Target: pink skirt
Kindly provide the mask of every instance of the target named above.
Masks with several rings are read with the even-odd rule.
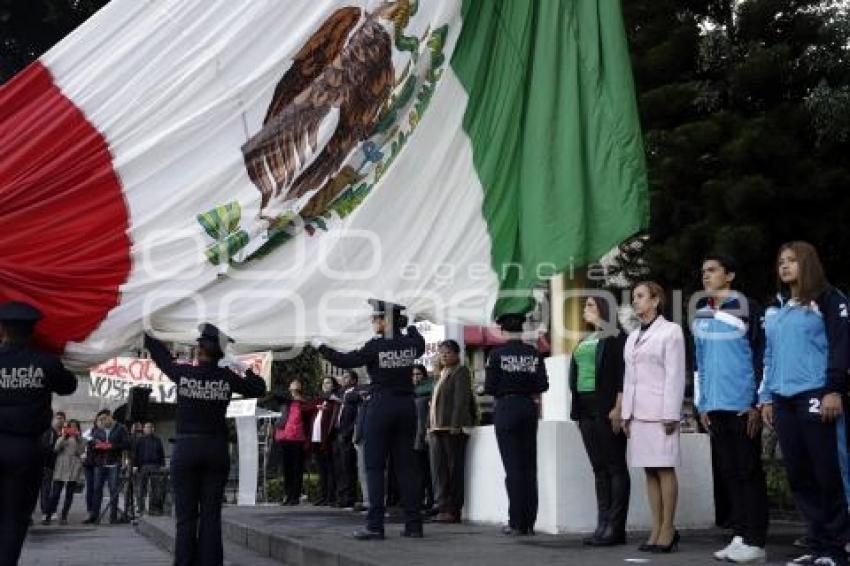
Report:
[[[630,467],[639,468],[668,468],[677,467],[680,463],[680,434],[678,428],[673,434],[667,435],[661,422],[657,421],[648,421],[632,420],[630,424],[630,436],[628,442],[628,463]]]

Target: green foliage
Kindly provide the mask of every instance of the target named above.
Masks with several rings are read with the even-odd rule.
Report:
[[[287,358],[275,360],[272,365],[271,388],[272,392],[287,392],[289,382],[296,377],[302,380],[305,397],[310,398],[318,396],[321,391],[321,381],[323,377],[320,357],[317,351],[310,347],[306,347],[299,351],[294,351],[288,355],[278,357]]]
[[[648,156],[652,217],[648,244],[636,252],[632,247],[622,263],[629,278],[648,266],[650,276],[672,288],[682,288],[686,293],[699,287],[698,269],[701,257],[708,252],[727,252],[739,258],[741,287],[761,301],[775,291],[774,254],[781,242],[804,238],[818,247],[832,283],[846,289],[850,283],[850,265],[846,260],[850,236],[844,225],[850,212],[850,48],[850,28],[845,5],[826,0],[622,0]]]
[[[266,480],[265,486],[266,494],[268,502],[283,502],[285,495],[285,489],[283,477]],[[314,501],[319,498],[320,492],[319,478],[317,474],[305,473],[303,481],[303,490],[310,501]]]

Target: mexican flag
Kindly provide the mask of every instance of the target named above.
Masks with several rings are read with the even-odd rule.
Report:
[[[596,261],[618,243],[647,227],[648,201],[644,156],[620,5],[617,0],[155,0],[113,0],[102,11],[0,89],[0,300],[31,300],[47,314],[38,329],[39,340],[81,366],[97,363],[136,343],[145,325],[169,340],[192,340],[200,321],[213,321],[248,349],[298,345],[318,336],[340,345],[351,345],[369,334],[367,297],[398,302],[436,322],[486,323],[497,313],[526,307],[529,290],[557,272]]]

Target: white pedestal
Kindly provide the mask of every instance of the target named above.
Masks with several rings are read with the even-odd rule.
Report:
[[[596,510],[595,491],[592,471],[576,424],[565,421],[541,421],[538,434],[538,472],[539,510],[536,530],[548,533],[577,533],[592,532],[596,525]],[[492,426],[477,427],[470,440],[467,451],[466,496],[464,518],[471,521],[495,524],[506,524],[508,516],[508,505],[504,482],[504,472]],[[714,524],[714,512],[710,452],[707,434],[683,434],[681,440],[682,465],[677,470],[679,482],[679,503],[675,523],[681,528],[708,528]],[[645,494],[645,479],[641,469],[631,470],[632,484],[628,525],[629,530],[647,530],[650,524],[650,516]]]
[[[545,358],[545,362],[549,383],[549,389],[542,396],[542,419],[548,421],[568,421],[571,401],[571,394],[569,388],[569,371],[571,355],[558,355]]]
[[[256,500],[258,477],[258,465],[259,461],[258,448],[257,417],[252,413],[251,415],[235,417],[237,433],[239,468],[239,479],[237,497],[237,505],[256,505]]]

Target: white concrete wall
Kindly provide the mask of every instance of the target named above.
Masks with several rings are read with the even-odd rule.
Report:
[[[596,513],[594,483],[591,469],[576,424],[564,421],[541,421],[538,434],[538,467],[539,513],[536,527],[538,531],[550,533],[574,533],[591,532],[595,529]],[[497,446],[493,426],[477,428],[471,437],[467,453],[466,500],[464,508],[464,518],[471,521],[496,524],[507,523],[507,497],[504,485],[504,472]],[[680,489],[676,523],[679,528],[706,528],[713,525],[714,513],[710,455],[708,437],[703,434],[683,434],[682,439],[682,464],[678,471]],[[631,470],[632,486],[628,526],[630,530],[648,529],[650,522],[642,469]]]

